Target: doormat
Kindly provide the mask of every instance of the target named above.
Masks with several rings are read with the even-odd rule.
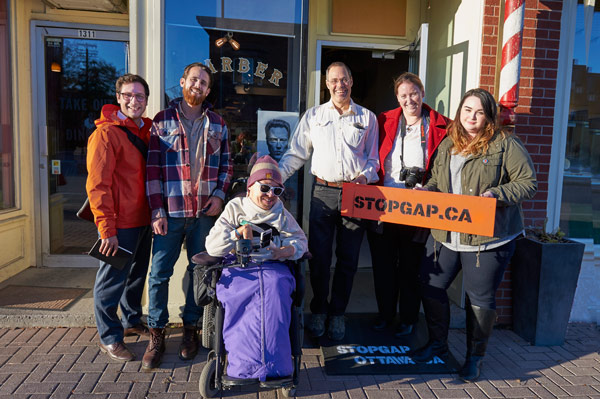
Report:
[[[407,353],[426,344],[428,337],[426,323],[422,314],[412,334],[401,337],[396,337],[391,327],[383,331],[375,331],[370,327],[376,322],[376,315],[370,314],[346,314],[346,333],[344,339],[340,341],[331,341],[325,336],[318,339],[318,343],[321,347],[325,361],[325,371],[328,375],[397,374],[439,374],[456,373],[459,365],[451,353],[446,360],[437,357],[427,363],[415,363]]]
[[[78,299],[89,291],[89,289],[75,288],[41,287],[35,286],[8,285],[0,290],[0,307],[39,310],[65,310]]]

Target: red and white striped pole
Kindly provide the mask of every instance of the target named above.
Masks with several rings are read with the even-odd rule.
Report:
[[[500,101],[500,123],[504,125],[514,125],[516,118],[514,110],[518,103],[518,94],[520,74],[523,29],[525,8],[525,0],[506,0],[505,7],[505,13],[503,33],[503,39],[501,67],[499,91]]]

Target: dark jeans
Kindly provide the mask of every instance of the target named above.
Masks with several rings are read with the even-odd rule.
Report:
[[[357,269],[359,253],[364,231],[364,223],[360,219],[345,217],[340,214],[342,190],[317,184],[313,185],[309,223],[309,249],[312,255],[312,259],[309,263],[310,271],[310,278],[314,296],[310,304],[311,313],[335,315],[343,315],[348,303],[353,283],[353,279]],[[336,262],[331,291],[331,299],[328,303],[331,260],[334,235],[336,239]]]
[[[487,309],[496,309],[495,295],[503,276],[505,270],[515,250],[516,244],[513,240],[499,247],[478,253],[474,252],[458,252],[448,249],[439,242],[435,243],[435,249],[437,253],[437,261],[434,260],[434,241],[431,235],[426,243],[426,254],[421,264],[419,276],[423,291],[421,295],[434,298],[445,303],[448,299],[446,291],[462,267],[464,289],[472,304]],[[477,257],[479,257],[479,266],[477,266]]]
[[[94,307],[96,322],[100,340],[103,344],[108,345],[123,341],[123,329],[140,324],[142,313],[141,299],[145,283],[149,261],[151,245],[151,230],[149,226],[125,229],[117,229],[117,238],[120,246],[133,252],[132,261],[121,270],[101,261],[94,285]],[[117,315],[117,307],[121,307],[121,322]]]
[[[167,235],[154,235],[154,241],[152,250],[153,258],[148,283],[149,308],[148,315],[148,326],[152,328],[164,328],[169,321],[168,304],[169,281],[173,273],[175,264],[180,256],[182,245],[185,238],[188,263],[187,269],[188,275],[188,284],[184,289],[186,293],[186,298],[181,317],[185,326],[196,326],[202,315],[203,308],[196,305],[193,290],[193,270],[195,266],[190,259],[195,255],[205,250],[205,240],[216,219],[212,217],[204,216],[200,217],[178,218],[167,217]]]
[[[387,321],[392,321],[395,317],[398,309],[400,323],[413,324],[417,323],[420,304],[420,294],[418,276],[419,265],[425,250],[425,244],[413,241],[418,228],[411,226],[389,223],[383,223],[383,230],[381,234],[367,229],[367,236],[371,254],[375,292],[380,317]]]

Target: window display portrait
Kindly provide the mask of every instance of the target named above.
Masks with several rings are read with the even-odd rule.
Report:
[[[269,155],[278,163],[289,146],[289,142],[294,132],[299,121],[299,113],[295,112],[271,111],[258,110],[257,113],[257,150],[258,156]],[[294,173],[285,183],[285,191],[281,198],[289,211],[296,217],[295,211],[297,208],[299,197],[299,188],[298,173]]]
[[[258,137],[257,150],[260,155],[269,155],[278,162],[282,159],[281,158],[289,146],[289,140],[297,125],[299,117],[298,113],[294,112],[266,111],[258,110],[258,116],[257,127]]]

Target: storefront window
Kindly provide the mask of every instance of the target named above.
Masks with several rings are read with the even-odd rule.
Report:
[[[223,0],[208,2],[165,0],[165,97],[167,102],[181,96],[180,80],[184,67],[190,63],[200,61],[212,69],[214,82],[208,100],[225,120],[230,132],[230,143],[234,166],[234,178],[240,181],[248,175],[248,164],[255,151],[262,155],[269,154],[278,159],[285,148],[298,120],[298,116],[304,106],[304,50],[306,0],[266,0],[259,4],[242,0]],[[285,203],[289,210],[297,217],[301,211],[301,183],[297,173],[287,185]]]
[[[15,207],[14,153],[13,138],[12,113],[12,104],[11,65],[10,42],[8,16],[8,0],[0,0],[0,210],[8,209]]]
[[[578,4],[576,21],[574,54],[572,76],[563,187],[560,226],[570,237],[583,238],[593,238],[595,244],[600,244],[600,53],[596,50],[600,39],[600,6],[597,2],[595,7]]]

